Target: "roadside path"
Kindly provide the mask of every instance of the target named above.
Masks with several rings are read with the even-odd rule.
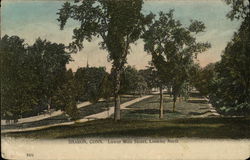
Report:
[[[33,127],[20,129],[11,129],[1,130],[1,133],[21,132],[28,131],[32,131],[44,129],[56,126],[65,126],[75,124],[77,122],[85,122],[97,119],[102,119],[107,118],[114,113],[114,106],[112,107],[110,107],[108,111],[104,111],[99,113],[87,116],[79,120],[70,122],[59,123],[55,124],[45,125],[37,127]],[[133,104],[148,98],[152,97],[154,95],[149,95],[141,97],[140,97],[130,101],[126,102],[120,105],[121,109],[124,109],[129,106]],[[87,103],[88,102],[84,102],[86,106]]]
[[[107,118],[112,114],[114,113],[114,106],[112,107],[110,107],[108,111],[106,111],[99,113],[91,115],[85,117],[84,119],[98,119]],[[120,108],[121,110],[126,108],[126,107],[138,102],[151,97],[154,95],[148,95],[146,96],[140,97],[130,101],[126,102],[122,104],[121,104]]]
[[[205,97],[203,98],[206,100],[207,100],[209,108],[213,116],[220,116],[220,115],[215,109],[212,105],[213,104],[209,103],[209,99]]]
[[[58,116],[64,113],[63,111],[59,110],[57,111],[55,111],[51,113],[42,114],[37,116],[33,116],[31,117],[18,119],[18,122],[14,124],[20,124],[30,122],[34,122],[49,118],[53,117]],[[88,100],[87,102],[83,102],[79,104],[77,104],[77,107],[78,109],[86,106],[91,105],[91,104]],[[1,125],[7,125],[6,122],[6,120],[1,120]],[[102,101],[104,100],[99,100]]]
[[[191,117],[198,118],[210,117],[213,116],[213,117],[216,116],[214,117],[221,116],[212,105],[213,104],[209,103],[209,99],[205,97],[204,98],[207,102],[207,104],[209,112],[208,112],[204,114],[198,115],[194,115]]]

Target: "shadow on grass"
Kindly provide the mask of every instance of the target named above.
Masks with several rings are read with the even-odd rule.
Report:
[[[19,129],[33,127],[38,127],[38,126],[54,124],[59,123],[68,122],[70,121],[66,115],[65,114],[61,114],[61,115],[51,117],[43,119],[44,120],[41,120],[33,122],[28,122],[17,124],[3,125],[2,124],[1,129]]]
[[[190,112],[187,114],[192,115],[202,115],[207,113],[211,113],[211,111],[207,111],[203,112]]]
[[[153,100],[155,101],[150,101],[147,103],[154,103],[159,104],[161,102],[158,100]],[[163,102],[163,103],[167,103],[172,102],[172,100],[168,100],[164,99]]]
[[[173,138],[184,137],[195,138],[193,137],[202,138],[233,138],[237,139],[241,138],[250,138],[250,118],[230,118],[221,117],[217,118],[195,118],[172,120],[157,120],[153,121],[133,120],[123,120],[116,122],[112,120],[108,119],[101,120],[97,120],[84,123],[78,123],[70,126],[52,127],[52,128],[34,131],[15,133],[1,134],[13,137],[18,137],[41,138],[56,138],[91,137],[154,137],[164,137]]]
[[[207,104],[207,101],[205,100],[189,100],[186,102],[191,103],[196,103]]]
[[[225,128],[229,128],[227,126],[221,127],[192,127],[167,126],[167,127],[156,128],[152,128],[144,129],[146,128],[140,129],[136,129],[122,130],[106,132],[92,133],[85,134],[84,137],[101,137],[105,138],[112,137],[147,137],[164,138],[162,137],[175,138],[187,137],[192,138],[248,138],[249,136],[243,133],[239,135],[231,134],[233,133],[229,134],[229,133],[225,135],[224,132]],[[73,138],[79,138],[84,136],[79,134],[80,135],[74,135]],[[68,138],[63,136],[61,137],[57,137],[60,138]]]
[[[200,107],[199,109],[204,110],[204,109],[208,109],[208,106],[204,107]]]
[[[198,92],[193,92],[189,93],[190,98],[191,97],[202,98],[204,97]]]
[[[235,126],[234,125],[230,123],[222,124],[218,124],[218,123],[206,125],[202,124],[195,126],[193,124],[187,125],[178,124],[172,125],[166,125],[159,122],[162,125],[156,125],[153,123],[151,127],[151,125],[147,125],[143,127],[139,126],[136,128],[135,126],[128,128],[127,127],[125,123],[125,127],[122,127],[123,124],[122,121],[120,125],[116,125],[116,130],[111,130],[113,131],[107,130],[100,130],[84,134],[85,135],[77,134],[72,137],[78,138],[76,137],[104,137],[102,138],[111,137],[155,137],[159,138],[163,137],[174,138],[186,137],[193,138],[228,138],[233,139],[246,138],[250,138],[249,133],[249,126],[245,125],[241,125]],[[60,138],[64,138],[68,137],[63,136],[61,137],[57,137]],[[163,127],[160,126],[163,125]],[[238,130],[240,129],[241,131]]]
[[[250,129],[250,117],[208,117],[204,118],[183,118],[172,120],[169,121],[173,123],[191,124],[216,124],[220,123],[225,124],[240,125],[238,126],[247,125]]]
[[[159,109],[145,109],[141,110],[133,110],[129,112],[132,114],[159,114]],[[181,112],[179,112],[175,111],[175,112],[168,110],[164,110],[164,114],[169,113],[174,113],[181,114]]]

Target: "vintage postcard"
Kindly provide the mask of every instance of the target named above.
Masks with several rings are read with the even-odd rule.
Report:
[[[202,159],[213,160],[221,159],[226,160],[244,160],[250,157],[250,0],[245,0],[2,0],[1,5],[1,37],[0,41],[1,77],[1,158],[17,160],[23,159],[66,160],[128,159],[151,160],[198,160]]]

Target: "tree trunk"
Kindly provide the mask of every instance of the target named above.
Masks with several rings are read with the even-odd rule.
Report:
[[[115,94],[115,110],[114,117],[115,121],[121,120],[120,119],[120,97],[118,93],[116,96]]]
[[[171,86],[168,86],[167,89],[168,89],[168,93],[170,96],[171,98],[172,96]]]
[[[173,112],[175,112],[175,108],[176,102],[175,100],[173,103]]]
[[[106,99],[106,103],[107,115],[109,119],[109,98]]]
[[[115,72],[115,92],[114,90],[115,94],[115,105],[114,116],[114,120],[116,121],[120,120],[120,98],[119,94],[120,86],[120,72],[121,71],[117,70]]]
[[[176,103],[177,97],[176,95],[173,95],[173,112],[175,112]]]
[[[163,107],[163,95],[162,86],[160,86],[160,108],[159,108],[160,110],[159,114],[160,112],[159,117],[160,119],[163,118],[163,110],[164,112]]]
[[[50,112],[51,106],[51,98],[49,98],[48,101],[48,107],[47,105],[48,109],[48,113],[51,114]]]

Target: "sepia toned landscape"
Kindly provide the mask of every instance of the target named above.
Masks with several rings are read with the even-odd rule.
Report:
[[[72,138],[133,138],[138,137],[161,138],[235,139],[250,139],[250,4],[250,0],[215,0],[211,1],[201,0],[174,1],[116,0],[34,1],[27,1],[3,0],[1,4],[1,39],[0,43],[1,65],[1,138],[51,139]]]

